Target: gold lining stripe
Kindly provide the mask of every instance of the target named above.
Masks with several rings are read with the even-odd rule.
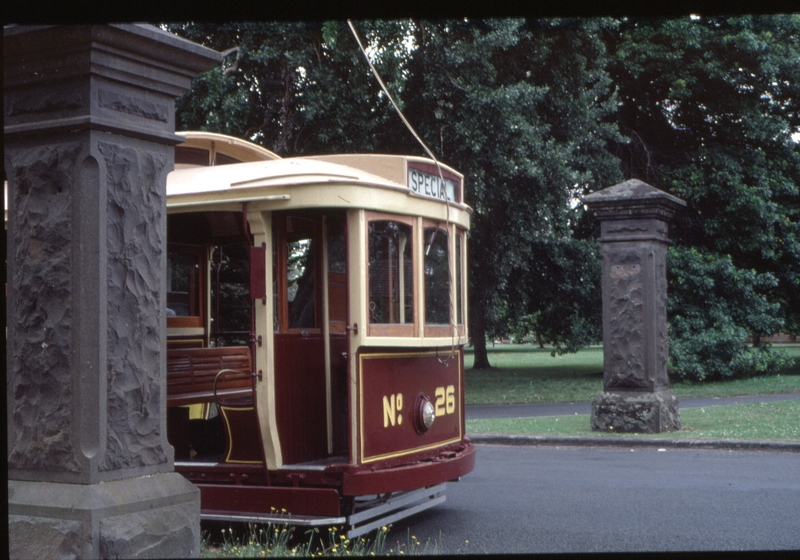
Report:
[[[230,455],[233,449],[233,440],[230,428],[230,424],[226,412],[227,410],[238,411],[253,411],[255,407],[244,407],[224,406],[220,406],[220,410],[225,418],[225,424],[228,436],[228,439],[231,443],[230,449],[225,460],[226,463],[237,464],[263,464],[263,461],[252,461],[230,460]]]

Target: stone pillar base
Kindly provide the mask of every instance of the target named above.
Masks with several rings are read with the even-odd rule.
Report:
[[[645,433],[655,433],[680,430],[680,424],[678,400],[671,390],[666,390],[657,392],[603,392],[592,400],[591,426],[593,431],[624,433],[638,432]]]
[[[176,558],[199,557],[200,539],[200,494],[198,489],[179,474],[171,472],[86,485],[14,480],[8,480],[9,545],[11,558]]]

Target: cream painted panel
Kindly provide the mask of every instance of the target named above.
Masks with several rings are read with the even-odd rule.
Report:
[[[469,229],[471,208],[463,205],[453,204],[447,205],[437,201],[409,194],[407,189],[335,183],[331,184],[293,185],[289,187],[274,188],[264,187],[227,189],[201,193],[170,196],[167,204],[171,213],[178,212],[198,211],[208,207],[218,210],[234,210],[247,200],[249,209],[263,211],[326,207],[333,208],[360,208],[382,212],[419,216],[438,221],[455,223],[464,229]]]
[[[366,260],[366,223],[364,210],[353,210],[348,213],[348,284],[349,328],[358,325],[358,334],[349,329],[349,348],[348,352],[349,374],[348,392],[351,405],[349,412],[350,416],[350,460],[355,464],[358,460],[358,423],[357,406],[358,386],[356,353],[364,340],[367,326],[366,285],[366,268],[364,264]]]
[[[247,219],[256,246],[266,243],[266,268],[268,276],[266,283],[266,304],[257,301],[255,305],[256,334],[262,336],[262,346],[256,345],[255,369],[262,372],[262,378],[256,385],[257,409],[265,457],[268,470],[279,469],[283,464],[275,410],[275,384],[273,318],[273,287],[271,275],[272,251],[272,226],[270,213],[252,211],[248,208]]]

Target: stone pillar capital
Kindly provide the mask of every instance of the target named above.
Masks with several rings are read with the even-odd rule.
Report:
[[[89,129],[173,144],[180,142],[181,138],[174,134],[174,100],[188,90],[194,77],[222,60],[219,53],[171,34],[151,25],[137,24],[116,24],[110,25],[38,26],[6,26],[3,35],[4,83],[4,133],[6,142],[18,137],[79,131]]]
[[[600,242],[657,241],[668,243],[668,225],[678,211],[686,205],[685,201],[638,180],[633,179],[596,192],[583,198],[583,202],[590,207],[601,222],[601,233]]]

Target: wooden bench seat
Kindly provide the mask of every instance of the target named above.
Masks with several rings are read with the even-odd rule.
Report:
[[[218,372],[226,369],[241,372],[241,374],[228,373],[221,377],[217,385],[217,395],[223,399],[252,396],[252,361],[249,347],[214,347],[212,348],[198,348],[170,349],[167,353],[167,407],[214,401],[214,381]]]

